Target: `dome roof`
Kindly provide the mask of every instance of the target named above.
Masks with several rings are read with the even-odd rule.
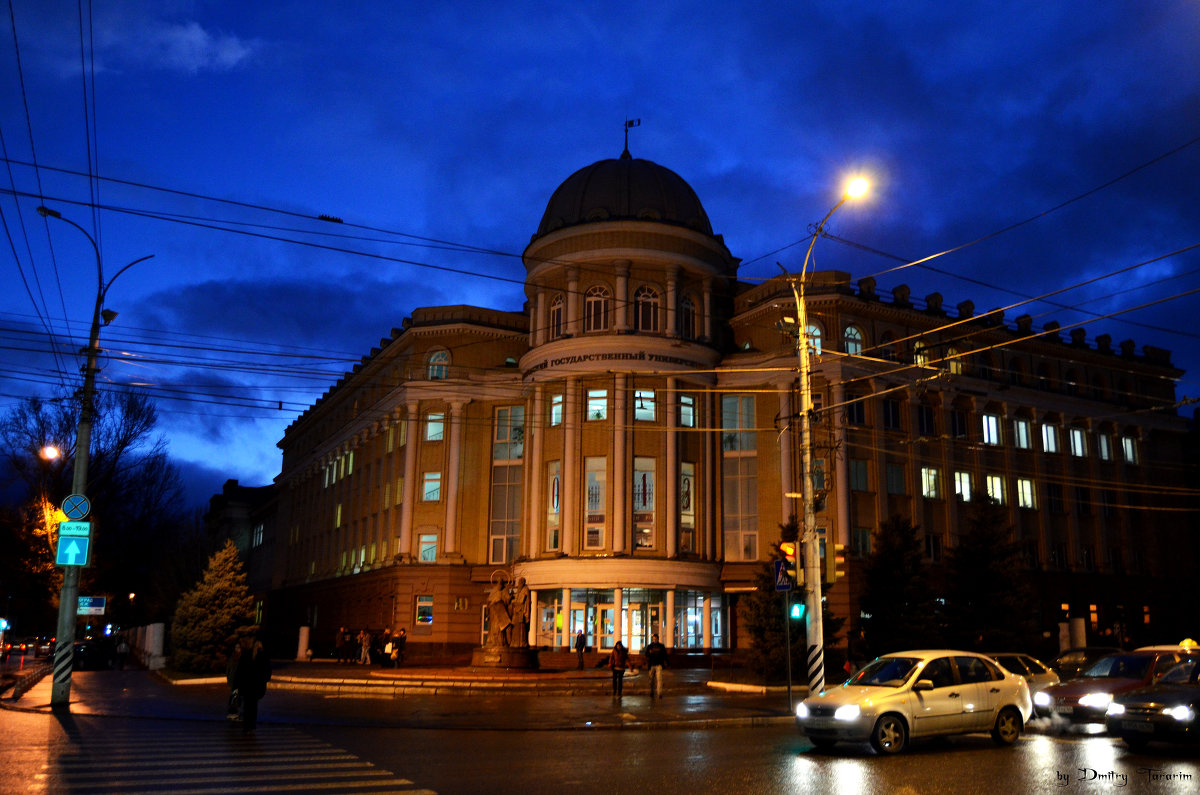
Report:
[[[593,222],[620,220],[636,220],[657,222],[686,227],[712,236],[712,229],[707,215],[693,189],[676,173],[651,161],[632,157],[626,149],[619,159],[602,160],[578,170],[564,181],[551,196],[535,237],[540,237],[561,228]]]

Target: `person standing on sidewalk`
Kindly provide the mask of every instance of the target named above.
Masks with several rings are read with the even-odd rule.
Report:
[[[613,698],[622,698],[623,683],[623,679],[628,663],[628,651],[621,641],[618,640],[610,655],[609,662],[609,666],[612,671]]]
[[[663,668],[668,665],[667,649],[659,640],[659,635],[653,634],[651,643],[646,646],[644,652],[649,670],[649,680],[650,694],[652,698],[661,698],[663,686]]]
[[[584,655],[586,647],[586,641],[583,629],[578,631],[574,646],[577,656],[577,670],[584,671]]]
[[[242,729],[245,734],[256,729],[258,702],[265,694],[267,683],[271,676],[270,662],[264,646],[258,639],[256,631],[242,635],[240,642],[241,649],[234,673],[234,684],[242,698]]]

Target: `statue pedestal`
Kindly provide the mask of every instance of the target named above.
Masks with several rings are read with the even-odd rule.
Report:
[[[487,647],[482,647],[474,650],[472,656],[471,666],[477,668],[493,668],[535,670],[539,667],[537,648]]]

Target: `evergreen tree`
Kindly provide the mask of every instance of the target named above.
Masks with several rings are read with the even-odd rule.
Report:
[[[227,540],[225,546],[212,556],[201,580],[193,589],[180,597],[171,627],[172,665],[178,670],[198,673],[224,671],[228,661],[228,652],[240,632],[254,623],[253,599],[248,590],[246,575],[236,547],[231,540]]]
[[[905,649],[938,648],[945,645],[942,616],[928,572],[923,565],[923,546],[918,527],[899,515],[893,515],[881,525],[871,552],[864,562],[864,590],[860,605],[863,614],[864,636],[872,656]]]
[[[947,603],[946,610],[951,640],[957,647],[980,651],[1006,651],[1032,648],[1038,641],[1036,626],[1036,604],[1018,544],[1011,540],[1012,531],[1007,522],[1007,512],[986,495],[976,495],[972,501],[963,506],[964,520],[957,543],[948,556]]]

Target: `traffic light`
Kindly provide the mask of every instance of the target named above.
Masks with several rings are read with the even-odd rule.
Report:
[[[826,556],[826,583],[833,586],[839,579],[845,576],[845,558],[844,556],[845,544],[833,544],[833,554]]]
[[[798,584],[803,584],[803,573],[797,565],[797,542],[791,542],[785,541],[780,543],[779,547],[784,557],[785,563],[785,570],[792,581]]]
[[[796,620],[803,620],[805,616],[806,604],[802,602],[796,602],[791,605],[790,613],[789,614],[791,619]]]

